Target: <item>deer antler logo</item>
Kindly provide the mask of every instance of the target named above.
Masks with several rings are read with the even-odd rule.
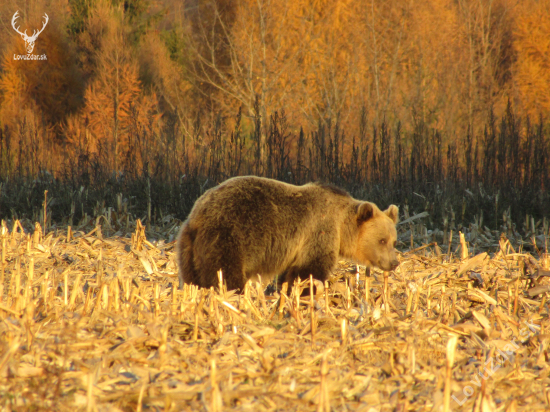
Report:
[[[15,26],[18,15],[18,11],[13,15],[12,21],[12,25],[14,29],[17,33],[21,35],[21,36],[25,42],[25,46],[28,54],[31,54],[34,48],[34,44],[39,34],[43,31],[47,24],[49,20],[49,18],[47,14],[44,15],[45,19],[42,29],[39,31],[34,30],[33,35],[29,37],[26,33],[27,30],[23,33],[19,31],[19,27]]]

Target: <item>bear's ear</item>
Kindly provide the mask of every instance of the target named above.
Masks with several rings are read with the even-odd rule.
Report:
[[[384,212],[389,218],[393,220],[394,223],[397,223],[399,219],[398,208],[398,207],[394,205],[390,205],[388,209],[384,211]]]
[[[363,202],[358,206],[357,211],[357,221],[358,225],[359,225],[367,221],[372,218],[374,213],[374,209],[372,204],[368,202]]]

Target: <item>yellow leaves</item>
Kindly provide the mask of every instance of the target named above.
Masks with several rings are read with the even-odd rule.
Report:
[[[82,118],[88,119],[91,138],[88,148],[93,152],[97,150],[101,141],[112,142],[116,138],[119,146],[118,155],[126,150],[129,143],[131,134],[136,135],[146,130],[152,132],[151,127],[156,127],[155,122],[158,118],[156,107],[157,101],[155,94],[148,94],[143,91],[140,83],[136,64],[130,61],[119,64],[113,61],[113,66],[105,65],[101,74],[87,88],[85,94],[85,106],[82,113]],[[135,159],[136,163],[141,159]]]
[[[524,107],[527,113],[535,117],[541,112],[548,114],[550,108],[550,3],[542,1],[530,1],[525,3],[518,14],[516,26],[514,33],[514,48],[517,54],[514,70],[515,74],[514,81]]]
[[[88,32],[83,39],[84,48],[91,48],[87,51],[93,58],[94,74],[84,93],[84,106],[79,115],[68,123],[66,129],[69,139],[74,141],[84,125],[86,132],[86,146],[89,151],[96,152],[101,145],[107,148],[116,141],[114,159],[125,151],[130,140],[130,134],[137,134],[150,126],[155,119],[156,96],[145,93],[139,79],[139,68],[137,60],[132,54],[127,36],[113,9],[107,4],[99,3],[91,13],[88,23]]]
[[[14,60],[10,59],[11,55],[5,55],[3,65],[4,69],[0,78],[0,102],[2,103],[0,106],[0,121],[6,120],[12,118],[19,111],[20,107],[24,105],[26,96],[25,83],[17,69]]]
[[[255,94],[259,92],[265,115],[284,107],[295,123],[303,126],[316,125],[319,118],[339,116],[343,126],[355,133],[361,107],[366,107],[367,122],[385,117],[389,122],[400,118],[407,128],[413,115],[422,115],[434,127],[458,134],[466,116],[484,116],[482,108],[494,105],[497,115],[511,88],[531,116],[550,111],[550,3],[537,0],[428,0],[424,2],[405,0],[299,0],[288,2],[262,0],[200,1],[200,11],[171,12],[155,27],[145,33],[138,45],[129,36],[131,28],[126,15],[108,0],[93,2],[78,34],[68,39],[64,20],[52,19],[37,41],[36,51],[47,53],[48,63],[14,61],[13,53],[24,53],[24,43],[9,27],[3,37],[0,79],[0,123],[13,125],[25,110],[36,111],[36,118],[46,115],[48,124],[63,124],[66,140],[87,145],[89,150],[96,151],[99,141],[111,141],[116,133],[123,151],[131,134],[139,130],[152,130],[161,110],[176,114],[181,127],[207,104],[231,117],[242,104],[251,115]],[[169,44],[163,36],[167,27],[174,42]]]
[[[132,102],[141,92],[140,83],[138,79],[136,67],[128,63],[124,63],[117,67],[105,65],[101,76],[92,83],[87,89],[85,94],[86,106],[86,111],[95,115],[92,124],[100,123],[107,119],[113,119],[115,110],[117,111],[117,115],[122,123],[130,114],[130,106]]]
[[[517,38],[515,45],[519,52],[533,58],[542,60],[546,65],[550,65],[550,32],[550,6],[544,2],[538,2],[530,7],[525,9],[523,13],[517,18],[517,28],[515,31]]]

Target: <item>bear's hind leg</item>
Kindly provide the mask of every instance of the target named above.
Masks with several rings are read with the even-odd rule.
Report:
[[[196,235],[195,231],[191,229],[187,223],[184,224],[178,236],[177,245],[176,258],[178,265],[179,289],[182,290],[185,283],[201,286],[200,281],[200,277],[195,267],[195,262],[194,243]]]
[[[226,286],[228,291],[237,289],[243,292],[247,279],[243,269],[242,260],[236,256],[232,256],[231,259],[223,258],[222,254],[219,259],[215,259],[208,264],[208,269],[204,271],[208,276],[203,277],[203,281],[204,287],[212,287],[219,288],[219,282],[218,271],[222,271],[223,282]]]

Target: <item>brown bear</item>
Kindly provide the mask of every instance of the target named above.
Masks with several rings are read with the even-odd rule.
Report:
[[[228,289],[243,289],[249,279],[261,274],[262,280],[269,280],[279,274],[291,285],[297,277],[308,278],[311,273],[316,280],[324,281],[334,268],[339,257],[349,259],[368,266],[373,265],[387,271],[395,269],[399,263],[396,256],[396,224],[398,220],[398,209],[394,204],[383,212],[373,203],[356,200],[346,192],[334,186],[315,183],[297,186],[266,178],[250,176],[232,178],[204,193],[196,202],[178,235],[176,257],[179,268],[180,290],[185,283],[206,287],[218,286],[217,272],[221,269]]]

